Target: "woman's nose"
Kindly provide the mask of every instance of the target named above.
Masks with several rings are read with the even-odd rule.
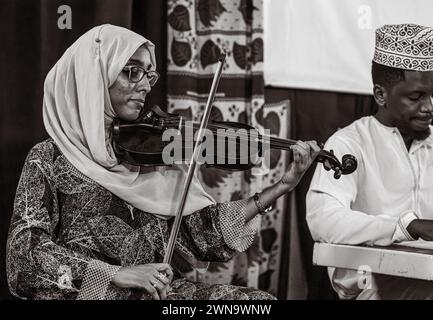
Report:
[[[151,86],[149,81],[147,77],[148,76],[144,76],[137,84],[137,90],[140,91],[145,91],[147,93],[151,91]]]

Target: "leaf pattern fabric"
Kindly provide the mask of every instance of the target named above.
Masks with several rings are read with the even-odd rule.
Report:
[[[83,288],[83,281],[91,283],[89,266],[93,266],[91,273],[106,272],[99,275],[106,283],[100,298],[133,299],[144,299],[146,295],[136,291],[116,288],[108,281],[113,274],[113,267],[162,262],[172,220],[162,220],[149,213],[144,212],[132,207],[96,183],[79,173],[60,152],[52,140],[48,139],[34,147],[27,156],[17,190],[7,243],[7,275],[9,287],[15,296],[25,299],[76,299]],[[238,252],[226,245],[220,219],[228,204],[223,203],[207,207],[183,219],[176,249],[182,249],[183,255],[193,257],[197,260],[210,261],[228,261]],[[194,283],[184,278],[180,268],[176,264],[179,259],[176,254],[172,264],[176,277],[168,299],[191,299],[200,297],[251,298],[257,297],[273,299],[273,297],[257,290],[223,285],[214,286]],[[239,230],[239,236],[243,236],[243,230]]]

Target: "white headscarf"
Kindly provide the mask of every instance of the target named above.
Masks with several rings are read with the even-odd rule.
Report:
[[[45,128],[70,163],[82,173],[138,209],[166,218],[175,215],[180,197],[186,171],[185,167],[175,170],[157,170],[144,174],[139,174],[139,167],[127,167],[119,163],[115,156],[108,133],[115,113],[111,104],[108,89],[115,81],[129,59],[142,44],[150,50],[153,67],[156,67],[154,45],[143,37],[127,29],[111,25],[102,25],[92,29],[80,37],[63,55],[47,75],[44,86],[43,115]],[[196,177],[193,178],[184,211],[185,216],[216,202],[206,193]]]

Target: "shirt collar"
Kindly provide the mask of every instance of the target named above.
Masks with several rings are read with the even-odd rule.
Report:
[[[414,140],[412,144],[411,151],[415,151],[416,150],[412,150],[415,146],[417,150],[418,148],[424,145],[433,145],[433,127],[431,124],[430,127],[430,136],[423,140]],[[383,124],[373,116],[371,116],[374,120],[375,123],[380,127],[391,133],[401,135],[397,127],[393,127],[387,126]]]
[[[426,144],[433,145],[433,127],[431,126],[430,125],[430,129],[431,131],[430,136],[423,141]]]

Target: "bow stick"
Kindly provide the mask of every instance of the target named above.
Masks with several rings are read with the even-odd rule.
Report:
[[[213,102],[221,75],[225,59],[225,54],[222,54],[219,59],[217,69],[213,79],[209,95],[202,119],[201,121],[197,139],[195,145],[193,154],[191,158],[181,198],[175,218],[168,243],[163,262],[170,265],[173,254],[182,218],[183,211],[191,182],[195,169],[198,157],[200,153],[201,145],[209,119]]]

